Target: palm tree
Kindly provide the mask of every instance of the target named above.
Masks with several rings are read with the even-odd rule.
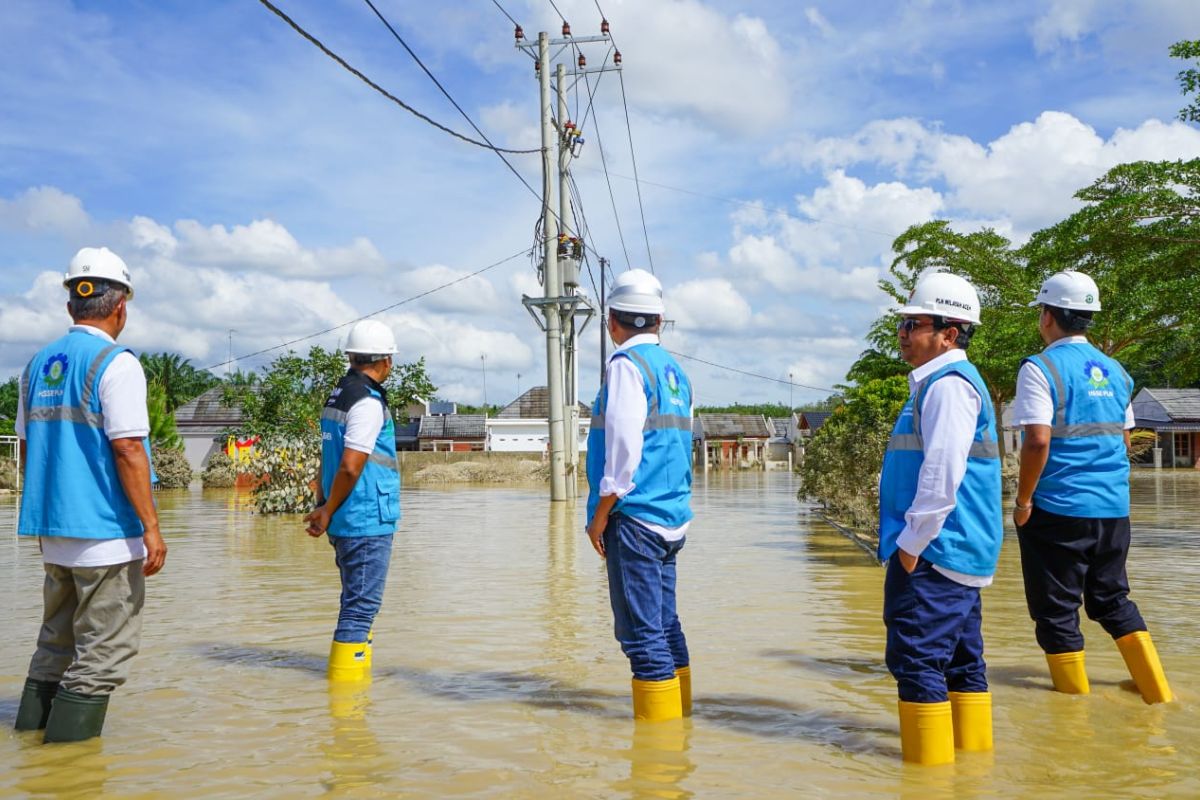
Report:
[[[205,370],[196,369],[190,361],[175,353],[162,352],[151,354],[142,354],[140,358],[148,380],[159,384],[165,396],[167,413],[172,413],[180,406],[221,382],[218,378]]]

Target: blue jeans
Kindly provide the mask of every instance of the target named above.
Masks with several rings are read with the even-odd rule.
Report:
[[[358,643],[367,641],[374,619],[381,606],[390,559],[393,535],[352,537],[329,536],[341,578],[342,588],[338,623],[334,633],[334,640],[343,643]]]
[[[624,514],[616,513],[610,516],[604,535],[610,600],[614,616],[614,631],[624,653],[630,661],[633,676],[639,680],[658,681],[673,679],[676,668],[690,665],[688,651],[676,609],[676,555],[684,545],[684,539],[669,542]]]
[[[911,574],[906,573],[896,553],[888,562],[884,593],[884,620],[887,627],[886,663],[898,686],[899,699],[909,702],[942,702],[948,699],[947,690],[957,692],[988,692],[981,628],[981,594],[978,588],[962,585],[939,573],[928,560],[921,558]]]

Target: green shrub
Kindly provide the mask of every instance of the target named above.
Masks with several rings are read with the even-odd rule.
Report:
[[[154,447],[152,452],[154,468],[159,480],[158,489],[174,489],[187,488],[193,478],[193,473],[182,449]]]
[[[255,447],[253,456],[238,467],[240,472],[260,479],[252,491],[252,500],[259,513],[308,513],[315,505],[315,484],[319,477],[321,450],[321,438],[315,433],[301,437],[292,436],[261,440]]]
[[[0,489],[17,489],[17,462],[13,459],[0,459]]]
[[[210,457],[201,474],[202,487],[207,488],[229,488],[235,486],[237,477],[237,470],[234,461],[223,452],[219,452]]]

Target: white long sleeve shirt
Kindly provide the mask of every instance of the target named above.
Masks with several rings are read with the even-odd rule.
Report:
[[[605,466],[599,489],[601,495],[615,495],[620,499],[636,487],[633,478],[641,462],[644,439],[644,428],[648,414],[642,373],[629,357],[616,357],[631,347],[642,344],[660,344],[657,334],[639,334],[630,338],[610,355],[606,370],[607,399],[605,409]],[[637,522],[670,542],[684,538],[690,522],[673,529],[641,520]]]
[[[954,376],[947,376],[931,384],[926,392],[920,415],[920,433],[923,441],[924,459],[919,472],[916,496],[905,515],[906,523],[897,540],[898,546],[910,555],[919,556],[940,533],[946,518],[955,508],[957,492],[966,473],[967,461],[983,399],[968,381]],[[908,376],[911,394],[915,394],[922,382],[939,369],[949,364],[968,360],[962,349],[954,349],[914,369]],[[992,576],[973,576],[947,569],[935,564],[934,569],[957,583],[980,588],[991,584]]]
[[[1013,405],[1012,423],[1019,426],[1030,425],[1053,425],[1055,408],[1049,381],[1043,371],[1031,363],[1023,363],[1019,371]],[[1079,335],[1059,339],[1047,346],[1046,351],[1062,345],[1089,342],[1085,336]],[[1125,429],[1131,429],[1136,425],[1131,403],[1126,409]]]
[[[143,369],[137,358],[127,351],[114,356],[101,377],[98,390],[106,437],[110,440],[125,438],[145,438],[150,432],[147,403],[147,387]],[[146,553],[143,538],[139,536],[119,539],[90,539],[66,537],[40,537],[44,563],[68,567],[110,566],[144,558]],[[24,397],[18,397],[18,410],[14,427],[17,436],[25,440],[25,420]],[[71,325],[69,331],[89,333],[111,343],[115,341],[105,332],[91,325]]]

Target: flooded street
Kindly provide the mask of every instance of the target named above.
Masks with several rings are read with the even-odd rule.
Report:
[[[995,706],[995,754],[962,754],[951,768],[910,767],[900,763],[894,684],[883,665],[882,568],[795,500],[796,479],[784,473],[711,474],[696,481],[694,523],[680,559],[680,612],[693,657],[695,717],[678,727],[634,726],[630,711],[628,666],[613,636],[603,566],[583,535],[582,507],[551,506],[542,488],[407,489],[382,612],[376,624],[374,681],[366,691],[331,695],[323,672],[340,591],[330,546],[304,535],[299,519],[253,516],[232,491],[159,493],[158,501],[170,552],[165,571],[149,581],[143,645],[128,685],[114,696],[102,740],[42,747],[39,736],[10,731],[40,617],[41,565],[34,541],[14,542],[12,497],[0,507],[0,641],[0,796],[129,797],[477,796],[482,797],[1200,797],[1200,621],[1195,599],[1200,583],[1200,474],[1135,472],[1131,582],[1178,700],[1152,708],[1121,684],[1129,678],[1115,646],[1097,625],[1084,621],[1092,695],[1083,697],[1054,694],[1025,609],[1015,537],[1006,539],[996,584],[984,592],[984,628]]]

